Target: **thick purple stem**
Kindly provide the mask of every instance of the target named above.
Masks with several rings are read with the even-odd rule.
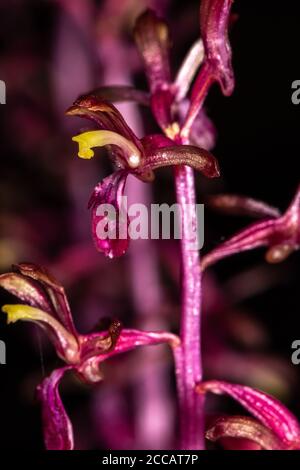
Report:
[[[182,343],[182,356],[177,360],[176,369],[181,428],[181,449],[204,449],[204,436],[203,398],[195,393],[195,383],[202,381],[202,369],[200,339],[201,279],[199,253],[195,247],[191,248],[189,240],[190,236],[189,217],[184,216],[188,206],[195,204],[194,171],[189,167],[183,166],[175,168],[175,180],[177,201],[181,208],[182,215],[181,259],[182,311],[181,315],[180,336]]]

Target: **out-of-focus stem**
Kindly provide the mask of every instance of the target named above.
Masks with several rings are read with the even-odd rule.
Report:
[[[198,250],[189,243],[191,231],[188,222],[192,220],[185,212],[195,204],[194,174],[190,167],[184,166],[175,168],[175,181],[177,201],[181,207],[182,217],[181,258],[182,311],[181,315],[180,336],[182,343],[182,356],[178,358],[176,366],[177,384],[179,399],[181,430],[181,449],[203,449],[204,445],[203,430],[203,398],[195,392],[195,384],[202,380],[201,345],[200,341],[201,305],[201,276]]]

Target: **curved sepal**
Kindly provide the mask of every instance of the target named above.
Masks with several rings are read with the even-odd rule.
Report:
[[[122,170],[113,173],[100,182],[95,188],[90,199],[88,207],[92,210],[92,232],[93,238],[96,248],[110,258],[118,257],[124,254],[128,247],[128,220],[127,213],[124,209],[122,203],[122,199],[127,176],[127,172]]]
[[[73,450],[74,446],[73,428],[60,397],[58,387],[63,376],[67,371],[73,369],[70,367],[65,367],[56,370],[39,385],[37,389],[38,397],[41,402],[42,408],[42,416],[44,437],[45,445],[48,450]]]
[[[218,418],[206,432],[206,438],[209,440],[214,442],[224,438],[245,439],[253,442],[259,446],[263,450],[284,450],[285,446],[272,431],[261,424],[256,420],[250,417],[242,416],[226,416]]]
[[[148,9],[138,17],[134,29],[134,37],[138,48],[143,60],[145,67],[150,89],[153,94],[160,89],[164,89],[169,85],[170,81],[169,50],[170,42],[168,28],[164,21],[159,18],[154,11]]]
[[[196,390],[201,393],[211,392],[217,394],[226,394],[233,398],[243,406],[265,426],[272,430],[289,449],[299,448],[300,444],[300,427],[297,420],[283,404],[273,397],[261,391],[246,386],[220,381],[214,380],[198,384]]]
[[[0,275],[0,286],[13,295],[17,297],[22,301],[31,306],[39,308],[53,315],[53,307],[49,298],[46,292],[39,286],[37,282],[20,274],[14,272],[11,272]]]
[[[206,60],[214,77],[220,84],[224,95],[230,95],[234,88],[234,75],[231,62],[231,49],[228,37],[228,30],[230,11],[233,0],[202,0],[200,7],[200,22],[201,34],[205,48]]]
[[[96,123],[101,129],[113,132],[119,134],[129,141],[131,141],[141,152],[142,150],[139,140],[135,134],[125,121],[118,109],[112,104],[92,94],[88,94],[77,99],[74,104],[66,112],[67,115],[72,116],[76,116],[86,118]]]

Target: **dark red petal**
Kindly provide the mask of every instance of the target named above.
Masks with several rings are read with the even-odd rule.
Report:
[[[129,243],[128,236],[128,220],[127,213],[122,208],[122,199],[127,176],[127,172],[123,170],[119,170],[106,178],[97,185],[94,190],[90,199],[88,207],[92,209],[92,231],[93,239],[97,249],[102,252],[107,256],[111,258],[122,256],[126,252]],[[99,213],[100,205],[109,204],[114,215],[114,220],[109,221],[104,212]],[[105,229],[104,234],[102,229]]]
[[[216,441],[220,439],[229,438],[245,439],[253,442],[259,445],[260,448],[264,450],[284,450],[286,447],[271,430],[267,428],[251,417],[239,416],[225,416],[217,419],[211,427],[206,431],[206,438],[212,441]]]
[[[45,445],[48,450],[72,450],[74,447],[73,431],[71,422],[67,414],[60,397],[58,389],[59,383],[65,372],[72,369],[71,367],[65,367],[60,369],[54,370],[50,376],[44,379],[42,383],[38,387],[38,397],[42,405],[42,416],[44,436]]]
[[[231,61],[231,49],[228,38],[228,28],[231,6],[234,0],[202,0],[200,7],[200,22],[201,34],[205,48],[206,60],[209,64],[209,66],[214,77],[220,84],[225,95],[230,95],[234,87],[234,76]]]
[[[209,391],[216,394],[227,394],[236,400],[260,421],[264,425],[271,429],[288,448],[299,448],[300,442],[300,429],[298,421],[287,408],[276,399],[269,395],[261,391],[243,385],[233,384],[227,382],[214,380],[202,383],[198,385],[197,390],[200,393],[205,393]]]
[[[248,216],[260,218],[264,218],[268,217],[277,218],[280,216],[280,211],[276,208],[269,205],[261,201],[256,200],[251,198],[238,195],[226,194],[220,194],[216,195],[210,196],[207,200],[210,207],[224,213],[235,215]]]
[[[145,106],[150,106],[150,98],[149,93],[139,90],[138,90],[131,86],[106,86],[100,87],[91,91],[88,96],[83,95],[79,98],[79,102],[81,102],[91,95],[98,99],[107,101],[112,102],[119,102],[132,101]]]
[[[130,127],[129,127],[120,113],[114,105],[92,94],[88,94],[77,99],[74,104],[67,110],[66,114],[72,116],[77,116],[89,119],[96,123],[101,129],[107,130],[118,133],[130,141],[132,141],[141,152],[142,148],[140,141]]]
[[[171,125],[173,120],[172,118],[171,109],[174,99],[173,93],[168,89],[163,90],[159,90],[154,93],[151,98],[151,106],[152,112],[157,121],[157,122],[163,131],[167,132]]]
[[[31,263],[22,263],[14,267],[24,276],[30,278],[38,282],[46,291],[50,298],[53,305],[53,308],[56,313],[58,318],[67,329],[76,337],[77,335],[68,301],[63,287],[53,276],[48,273],[46,269]]]
[[[169,50],[169,34],[167,25],[151,10],[146,10],[143,14],[139,16],[136,22],[134,30],[134,35],[137,46],[143,59],[149,84],[150,89],[153,94],[159,90],[167,88],[170,83]]]

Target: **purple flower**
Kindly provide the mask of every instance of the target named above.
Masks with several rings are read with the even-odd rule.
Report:
[[[201,172],[208,177],[215,177],[219,175],[217,160],[205,149],[190,145],[177,145],[171,140],[163,135],[149,135],[139,140],[129,127],[117,109],[111,104],[100,98],[96,93],[77,99],[75,104],[67,111],[68,115],[85,117],[95,122],[101,129],[83,133],[73,138],[79,145],[79,157],[86,159],[92,158],[94,154],[93,147],[109,146],[116,171],[106,178],[96,186],[90,199],[89,206],[92,210],[92,231],[95,244],[98,250],[103,252],[111,258],[124,254],[128,245],[127,226],[128,222],[127,215],[122,212],[122,198],[127,177],[129,173],[146,182],[152,181],[154,177],[153,171],[161,167],[177,165],[188,165]],[[111,236],[105,238],[97,236],[97,227],[103,218],[102,214],[98,215],[98,207],[102,204],[111,204],[116,210],[117,217],[110,229],[115,233]]]
[[[139,346],[167,343],[174,347],[179,346],[179,340],[176,336],[166,332],[148,332],[126,329],[122,330],[120,322],[113,320],[108,330],[84,335],[79,334],[74,326],[71,313],[63,287],[43,269],[32,264],[21,264],[16,267],[16,272],[7,273],[0,276],[0,286],[21,299],[25,304],[9,305],[4,305],[1,310],[7,314],[7,323],[13,323],[19,320],[34,322],[44,330],[53,344],[59,357],[65,362],[66,366],[56,370],[38,386],[38,395],[42,404],[42,412],[45,444],[48,449],[67,450],[73,448],[73,432],[70,420],[65,410],[58,391],[59,384],[65,373],[72,370],[84,381],[91,384],[99,382],[103,379],[99,366],[103,361],[112,356],[134,349]]]
[[[277,263],[283,261],[293,252],[299,249],[300,245],[300,186],[291,204],[284,214],[279,215],[277,210],[261,203],[251,200],[240,199],[238,205],[230,197],[226,200],[223,195],[220,206],[224,209],[228,208],[231,203],[233,209],[246,212],[257,211],[260,215],[269,217],[262,221],[254,223],[217,247],[205,256],[202,261],[202,268],[203,270],[219,260],[234,254],[264,246],[268,247],[266,254],[266,260],[271,263]]]
[[[290,413],[288,409],[277,400],[264,392],[245,386],[221,381],[213,380],[201,383],[197,387],[197,392],[202,393],[211,392],[217,394],[225,394],[230,396],[236,400],[261,422],[263,426],[271,430],[277,437],[285,448],[291,450],[300,448],[300,427],[298,422],[294,416]]]

